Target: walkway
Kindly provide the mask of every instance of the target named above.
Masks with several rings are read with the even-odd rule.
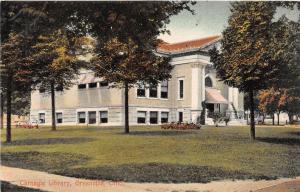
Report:
[[[259,181],[247,180],[229,181],[217,181],[204,184],[200,183],[182,184],[145,183],[134,183],[116,182],[96,180],[90,180],[80,179],[51,174],[44,172],[8,167],[4,166],[0,166],[0,179],[15,185],[48,191],[57,192],[79,192],[83,191],[90,192],[111,192],[109,191],[117,192],[171,192],[184,192],[188,191],[199,192],[251,192],[300,192],[300,177],[292,179],[283,179],[268,181],[263,180]]]

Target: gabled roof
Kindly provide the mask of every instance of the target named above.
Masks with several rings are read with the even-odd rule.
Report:
[[[212,43],[217,41],[222,37],[220,36],[212,36],[208,37],[199,39],[182,42],[169,44],[170,43],[165,43],[165,42],[160,44],[157,51],[160,52],[171,53],[178,52],[182,52],[193,49],[198,49],[203,48],[208,45],[212,44]]]

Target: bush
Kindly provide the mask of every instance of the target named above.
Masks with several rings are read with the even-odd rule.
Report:
[[[181,130],[188,129],[200,129],[201,126],[193,123],[177,123],[171,122],[173,123],[165,124],[161,125],[161,128],[164,129],[183,129]]]

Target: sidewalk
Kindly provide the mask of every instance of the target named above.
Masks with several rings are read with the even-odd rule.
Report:
[[[0,166],[0,179],[15,185],[47,191],[58,192],[79,192],[83,191],[88,192],[111,192],[109,191],[118,192],[170,192],[174,191],[179,192],[193,191],[202,192],[254,192],[300,192],[300,177],[292,179],[281,179],[269,181],[262,180],[260,181],[247,180],[231,181],[217,181],[204,184],[200,183],[182,184],[147,183],[137,183],[115,182],[99,180],[90,180],[80,179],[51,174],[43,172],[10,167]]]

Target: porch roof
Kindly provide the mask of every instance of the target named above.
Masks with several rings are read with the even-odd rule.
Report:
[[[205,88],[205,96],[206,100],[205,101],[206,103],[221,104],[228,104],[227,98],[226,100],[220,92],[220,90],[213,88],[207,88],[209,87]]]

